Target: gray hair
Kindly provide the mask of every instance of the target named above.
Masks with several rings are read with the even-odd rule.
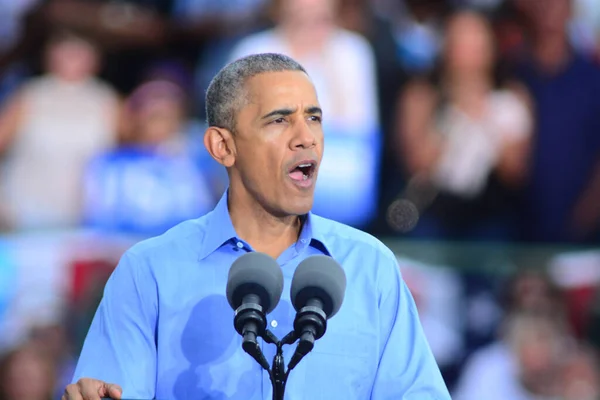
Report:
[[[206,113],[208,125],[224,128],[234,132],[236,112],[242,107],[246,98],[244,91],[244,85],[248,79],[262,73],[288,71],[300,71],[306,73],[305,69],[296,61],[285,55],[273,53],[265,53],[247,56],[230,63],[221,69],[209,84],[206,94]]]

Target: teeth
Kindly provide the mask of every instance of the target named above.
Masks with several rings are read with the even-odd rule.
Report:
[[[303,179],[304,181],[308,179],[308,175],[303,175]]]
[[[303,168],[310,167],[311,167],[311,166],[310,162],[309,164],[302,164],[297,167]]]

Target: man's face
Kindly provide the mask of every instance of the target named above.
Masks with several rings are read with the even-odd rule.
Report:
[[[71,38],[52,44],[47,52],[47,68],[54,74],[67,81],[79,81],[95,74],[98,67],[99,60],[97,51],[88,43],[83,40]]]
[[[530,20],[533,25],[533,29],[540,35],[557,33],[562,35],[566,32],[566,28],[571,16],[573,0],[546,0],[542,1],[522,0],[517,0],[517,7],[521,9]]]
[[[312,207],[315,184],[323,150],[323,134],[321,120],[322,115],[314,86],[306,74],[298,71],[262,73],[248,80],[245,85],[247,98],[246,104],[236,113],[236,131],[234,135],[235,149],[235,161],[230,174],[233,186],[235,179],[239,179],[242,187],[270,213],[277,216],[300,215],[307,213]]]

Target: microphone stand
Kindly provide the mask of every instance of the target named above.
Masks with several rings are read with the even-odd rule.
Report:
[[[326,316],[322,310],[321,300],[314,300],[319,303],[306,305],[298,312],[294,322],[294,330],[289,333],[280,341],[275,334],[268,330],[248,329],[248,332],[242,331],[244,338],[242,348],[250,355],[268,372],[273,390],[273,400],[284,400],[285,387],[291,370],[313,349],[314,342],[324,334],[326,329]],[[277,350],[270,368],[256,339],[257,335],[262,337],[265,343],[276,345]],[[248,314],[245,320],[256,323],[251,326],[254,328],[259,325],[264,327],[266,323],[263,316],[250,306],[246,306],[250,310],[245,310]],[[294,344],[299,338],[300,340],[286,370],[282,346]]]
[[[265,330],[263,339],[267,343],[276,345],[277,350],[273,360],[271,369],[267,369],[273,389],[273,393],[272,400],[284,400],[284,396],[285,388],[289,374],[293,367],[286,370],[285,367],[285,362],[283,354],[283,345],[291,345],[298,339],[294,331],[291,332],[280,341],[271,331]]]

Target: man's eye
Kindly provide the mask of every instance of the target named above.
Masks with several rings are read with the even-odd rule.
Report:
[[[311,116],[309,119],[312,121],[317,122],[321,122],[322,118],[319,116]]]
[[[273,119],[273,123],[278,124],[280,124],[286,121],[285,120],[284,118],[278,118],[274,120]]]

